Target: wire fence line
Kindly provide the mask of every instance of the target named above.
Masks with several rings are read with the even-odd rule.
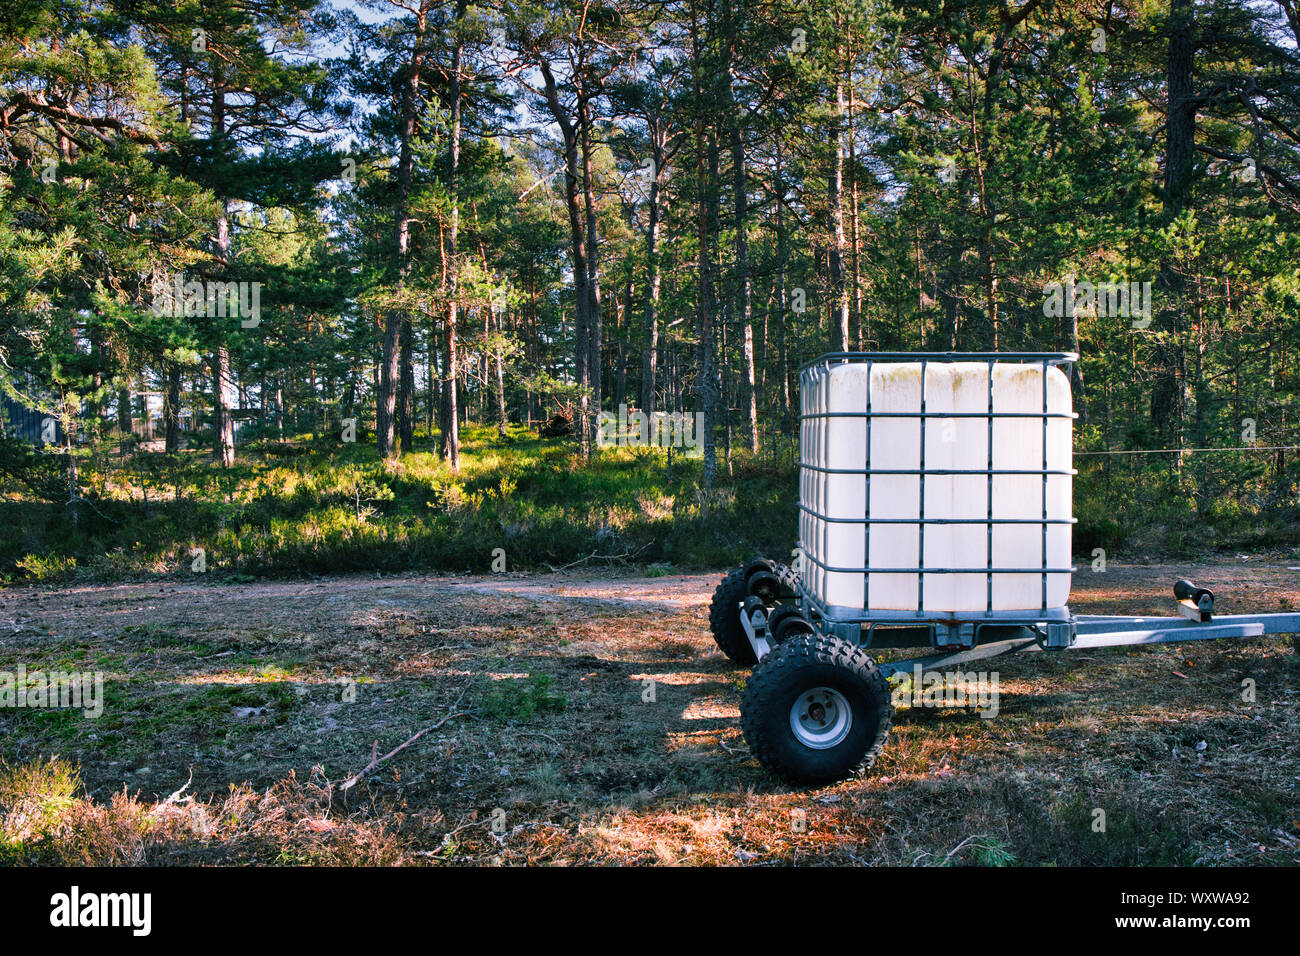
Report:
[[[1113,456],[1175,453],[1180,454],[1194,453],[1268,451],[1300,451],[1300,445],[1258,446],[1249,446],[1157,449],[1086,451],[1074,451],[1074,457]]]

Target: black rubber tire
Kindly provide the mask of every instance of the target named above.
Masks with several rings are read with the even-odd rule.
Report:
[[[803,634],[808,635],[817,633],[810,622],[800,614],[783,616],[771,630],[771,641],[773,645],[782,643],[796,635]]]
[[[747,593],[743,569],[738,569],[725,576],[715,590],[710,608],[710,626],[716,644],[729,659],[740,665],[751,666],[756,663],[757,658],[740,621],[739,605],[746,598]]]
[[[859,768],[870,767],[884,747],[892,722],[892,708],[887,681],[864,650],[843,640],[819,635],[794,635],[763,658],[748,681],[741,703],[742,730],[753,754],[764,767],[795,785],[823,785],[845,778]],[[847,700],[853,720],[846,738],[835,746],[820,750],[804,745],[790,726],[791,708],[805,691],[824,686],[837,690]]]
[[[749,594],[760,598],[766,606],[773,606],[783,595],[783,586],[780,578],[771,572],[763,571],[758,571],[748,577],[746,587]]]
[[[774,646],[778,641],[776,636],[778,628],[780,628],[785,620],[790,618],[801,617],[801,613],[797,605],[793,604],[778,605],[768,613],[767,628],[769,644]]]
[[[750,561],[743,570],[748,592],[761,597],[767,605],[774,603],[778,600],[792,598],[798,595],[797,576],[791,568],[786,565],[763,558],[757,558]]]
[[[755,573],[759,571],[772,571],[777,567],[776,563],[769,559],[764,557],[760,556],[753,558],[744,565],[742,569],[742,576],[747,580]]]

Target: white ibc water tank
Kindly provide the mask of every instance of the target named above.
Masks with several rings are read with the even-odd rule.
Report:
[[[1066,606],[1070,587],[1072,481],[1071,398],[1067,375],[1048,363],[934,361],[922,362],[856,361],[815,365],[804,372],[801,395],[800,543],[807,557],[802,573],[808,591],[841,616],[851,610],[986,613],[1056,609]]]

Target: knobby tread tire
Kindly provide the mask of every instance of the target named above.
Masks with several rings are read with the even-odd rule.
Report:
[[[840,639],[814,634],[798,634],[780,644],[758,664],[747,683],[741,704],[742,730],[753,754],[766,769],[797,785],[824,785],[848,776],[860,768],[869,768],[881,753],[893,722],[888,682],[868,655],[859,647]],[[790,709],[800,694],[817,686],[831,686],[845,695],[854,716],[848,738],[831,749],[815,750],[798,741],[790,725]]]
[[[752,576],[760,571],[766,571],[778,579],[778,590],[774,597],[778,600],[794,598],[798,596],[798,576],[788,565],[761,558],[756,558],[747,564],[743,570],[744,577],[747,584]]]
[[[774,572],[781,581],[783,589],[782,597],[794,597],[798,595],[798,576],[793,569],[786,565],[782,564],[776,564]]]
[[[732,571],[723,578],[715,590],[710,607],[710,626],[716,644],[730,660],[741,665],[750,666],[758,662],[740,621],[738,605],[748,596],[743,568]]]

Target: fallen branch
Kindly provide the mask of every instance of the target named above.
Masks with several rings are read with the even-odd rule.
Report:
[[[719,738],[719,745],[731,756],[743,759],[747,759],[751,754],[747,747],[740,750],[735,750],[730,747],[724,739]]]
[[[186,783],[167,797],[160,806],[172,805],[180,803],[183,793],[192,783],[193,773],[191,768],[189,778]]]
[[[948,862],[954,855],[982,834],[974,834],[962,841],[950,851],[939,866],[946,866]]]
[[[602,561],[628,561],[636,557],[649,548],[653,542],[649,542],[634,551],[629,551],[616,555],[601,555],[595,552],[568,564],[556,567],[547,563],[547,567],[553,572],[558,573],[593,560]]]
[[[455,709],[466,691],[463,690],[449,710],[447,714],[435,723],[419,731],[403,743],[382,757],[378,756],[378,741],[373,742],[371,759],[362,770],[351,776],[340,785],[340,791],[345,791],[353,787],[366,775],[412,744],[427,733],[439,728],[454,718],[467,715],[468,711],[460,711]]]

